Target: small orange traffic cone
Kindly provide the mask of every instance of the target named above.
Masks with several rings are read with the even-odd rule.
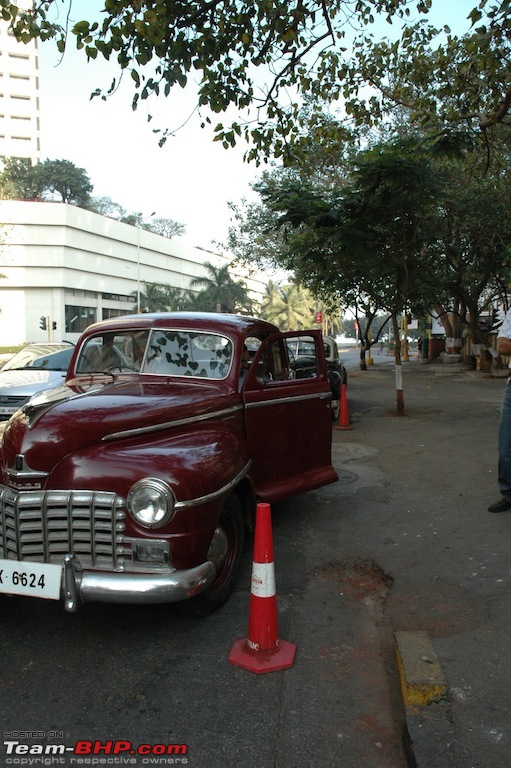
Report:
[[[346,430],[353,429],[353,427],[350,423],[349,417],[347,395],[347,387],[344,382],[341,386],[341,398],[339,418],[339,424],[334,428],[341,430]]]
[[[256,511],[253,564],[251,586],[248,637],[237,639],[234,643],[229,656],[229,662],[257,674],[287,669],[293,665],[297,645],[278,639],[278,626],[271,517],[271,506],[266,503],[258,503]]]

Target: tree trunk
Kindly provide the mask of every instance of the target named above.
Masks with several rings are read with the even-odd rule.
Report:
[[[366,349],[365,341],[361,343],[360,356],[360,360],[359,364],[360,370],[366,371],[367,369],[367,365],[365,357]]]
[[[395,343],[395,370],[396,392],[397,414],[399,416],[405,416],[404,399],[402,379],[401,352],[401,342],[397,317],[397,315],[393,314],[392,319]]]
[[[433,308],[437,315],[439,320],[443,327],[446,337],[446,349],[449,354],[459,354],[461,346],[461,321],[459,315],[459,302],[453,299],[453,310],[449,313],[440,305],[434,304]]]

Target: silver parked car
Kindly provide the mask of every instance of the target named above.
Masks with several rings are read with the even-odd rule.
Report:
[[[5,421],[35,395],[47,390],[60,386],[64,381],[74,348],[71,343],[48,343],[29,344],[13,356],[3,367],[0,371],[0,421]]]

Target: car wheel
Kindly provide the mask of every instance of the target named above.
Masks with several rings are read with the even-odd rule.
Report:
[[[181,603],[180,607],[187,613],[197,616],[205,617],[222,605],[228,598],[234,588],[239,569],[245,541],[245,529],[241,502],[236,494],[231,494],[225,504],[219,519],[217,529],[226,544],[220,565],[218,566],[216,578],[210,586],[194,597]]]

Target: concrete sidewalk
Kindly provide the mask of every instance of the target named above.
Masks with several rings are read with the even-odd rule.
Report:
[[[496,443],[499,413],[505,379],[465,370],[461,365],[421,364],[416,360],[403,364],[405,417],[397,417],[392,359],[372,366],[368,371],[350,373],[348,399],[352,430],[334,432],[334,454],[342,485],[341,494],[350,516],[341,558],[368,563],[383,574],[389,586],[382,603],[382,620],[396,639],[401,676],[405,727],[411,763],[423,768],[485,768],[508,764],[511,744],[509,717],[511,678],[509,659],[511,644],[510,542],[511,514],[491,515],[485,509],[498,496]]]

